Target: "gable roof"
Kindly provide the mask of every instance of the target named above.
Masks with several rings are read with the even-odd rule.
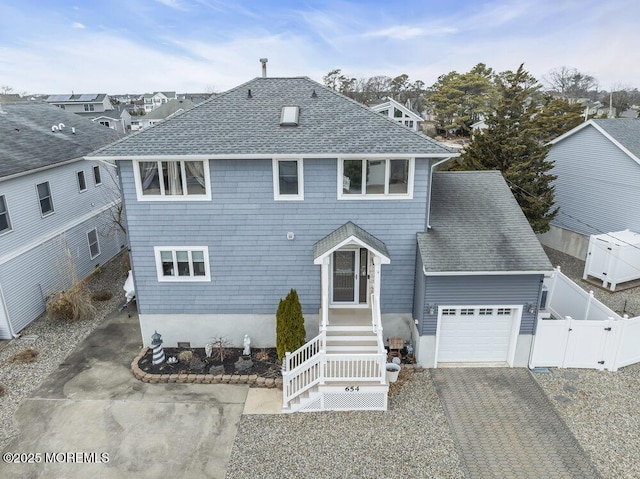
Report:
[[[89,94],[73,94],[51,95],[44,100],[48,103],[72,103],[102,103],[107,95],[108,94],[104,94],[91,93]]]
[[[386,109],[390,108],[392,106],[401,111],[415,120],[421,122],[425,120],[420,116],[418,112],[409,108],[402,104],[392,98],[387,98],[386,101],[376,104],[370,107],[374,111],[379,112]],[[396,118],[396,120],[400,120],[402,118]]]
[[[597,130],[640,165],[640,119],[636,118],[631,119],[627,118],[616,118],[614,119],[592,119],[585,122],[566,133],[551,141],[550,144],[555,144],[576,133],[586,127],[591,126]]]
[[[0,178],[21,173],[74,159],[79,159],[91,152],[121,137],[118,133],[90,120],[45,103],[21,102],[1,104],[0,112]],[[52,126],[64,123],[64,129],[52,132]],[[71,131],[75,127],[75,134]]]
[[[263,78],[259,77],[224,93],[211,98],[188,111],[175,116],[168,121],[129,137],[96,153],[97,156],[109,158],[164,157],[183,155],[199,155],[204,158],[217,156],[266,157],[277,155],[290,155],[395,154],[440,157],[456,157],[456,153],[424,135],[412,131],[352,100],[305,77],[293,78]],[[300,113],[298,126],[280,126],[280,114],[283,106],[298,106]]]
[[[426,233],[418,233],[417,237],[425,274],[439,275],[460,273],[471,274],[482,274],[552,272],[552,266],[524,215],[499,171],[463,171],[459,172],[435,172],[433,178],[431,229]]]
[[[314,260],[317,262],[319,258],[323,257],[332,252],[352,240],[354,240],[366,247],[380,254],[387,263],[391,259],[386,246],[383,242],[355,224],[349,221],[314,244]]]
[[[168,101],[152,111],[147,113],[141,117],[142,120],[147,119],[151,120],[156,119],[164,119],[174,114],[181,109],[188,110],[194,107],[196,105],[190,100],[178,100],[174,99]]]

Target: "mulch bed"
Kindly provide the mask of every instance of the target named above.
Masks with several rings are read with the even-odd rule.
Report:
[[[252,350],[250,356],[243,356],[243,348],[227,348],[228,354],[222,362],[217,359],[206,357],[204,348],[164,348],[165,362],[158,365],[152,365],[153,352],[150,348],[139,361],[138,366],[143,372],[151,374],[220,374],[235,375],[239,374],[256,375],[265,378],[276,378],[281,377],[281,367],[277,360],[276,348],[258,349]],[[179,358],[179,353],[190,350],[193,354],[193,359],[187,362],[181,361],[171,364],[166,360],[171,357]],[[224,367],[224,372],[211,369],[217,366]],[[239,370],[237,366],[245,367]]]

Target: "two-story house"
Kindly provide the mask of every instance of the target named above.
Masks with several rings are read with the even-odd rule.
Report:
[[[183,341],[197,348],[222,335],[239,346],[247,333],[256,348],[275,345],[275,314],[279,300],[295,287],[302,303],[309,342],[284,360],[284,403],[286,410],[386,409],[385,342],[392,335],[413,343],[418,360],[428,368],[446,362],[477,362],[519,366],[527,365],[544,274],[552,267],[499,172],[437,173],[438,167],[457,155],[452,150],[307,78],[256,78],[147,130],[104,148],[88,158],[118,162],[127,214],[132,263],[143,341],[148,346],[156,329],[169,347]],[[340,380],[360,385],[346,394]]]
[[[43,103],[23,102],[0,104],[0,338],[12,338],[42,313],[48,296],[69,287],[68,254],[72,259],[78,279],[85,277],[97,266],[103,264],[116,254],[126,242],[126,236],[113,227],[108,212],[119,200],[119,189],[115,179],[115,169],[99,161],[84,161],[84,155],[119,138],[115,131],[74,114]]]
[[[175,91],[157,91],[159,92],[148,93],[143,95],[142,98],[145,112],[150,112],[154,110],[164,104],[172,100],[178,99]]]
[[[91,94],[73,94],[51,95],[47,97],[45,101],[49,104],[72,113],[79,113],[98,114],[109,110],[113,110],[113,106],[108,95],[103,93],[99,94],[89,93]]]
[[[406,126],[415,131],[419,131],[420,127],[420,123],[424,120],[417,112],[398,102],[392,98],[387,98],[387,100],[381,103],[371,106],[371,109],[376,112],[386,116],[402,125]]]
[[[135,131],[148,128],[164,121],[174,115],[186,110],[193,108],[196,105],[190,100],[178,100],[174,99],[167,102],[156,108],[144,115],[132,117],[131,122],[131,130]]]

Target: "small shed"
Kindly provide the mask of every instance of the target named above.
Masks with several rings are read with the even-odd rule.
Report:
[[[602,286],[614,291],[619,283],[640,279],[640,234],[628,230],[590,236],[588,252],[583,276],[583,280],[590,276],[602,280]]]

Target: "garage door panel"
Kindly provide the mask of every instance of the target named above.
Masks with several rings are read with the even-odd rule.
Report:
[[[517,309],[511,309],[510,314],[496,314],[498,308],[494,308],[492,314],[478,314],[478,308],[473,315],[468,314],[462,315],[458,308],[453,315],[451,309],[447,310],[450,314],[441,315],[440,328],[438,332],[438,362],[507,362],[514,318]]]

